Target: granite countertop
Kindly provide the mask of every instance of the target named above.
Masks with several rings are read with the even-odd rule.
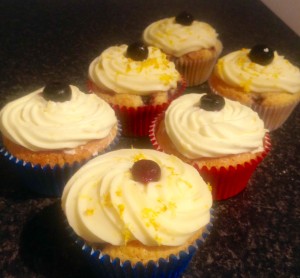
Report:
[[[1,107],[10,100],[42,86],[52,79],[63,79],[85,90],[89,62],[105,48],[111,45],[136,41],[147,24],[157,19],[174,15],[183,10],[193,11],[194,16],[213,25],[218,32],[224,45],[224,54],[243,47],[251,47],[258,43],[267,43],[295,64],[300,67],[300,38],[266,8],[260,1],[254,0],[213,0],[207,1],[185,0],[138,1],[110,0],[49,0],[39,1],[3,0],[0,4],[0,103]],[[300,277],[299,232],[300,212],[299,208],[300,178],[299,164],[300,130],[300,111],[299,106],[284,125],[279,129],[271,133],[272,151],[259,167],[251,179],[246,190],[231,199],[214,203],[215,213],[214,227],[209,237],[184,274],[184,278],[197,277]],[[55,198],[44,198],[33,193],[22,187],[20,178],[12,170],[4,159],[0,157],[0,277],[90,277],[91,273],[80,253],[65,233],[59,199]],[[118,147],[151,147],[149,139],[122,138]],[[205,90],[208,86],[204,84],[195,90]]]

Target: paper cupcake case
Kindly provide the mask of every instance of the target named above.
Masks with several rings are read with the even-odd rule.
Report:
[[[269,134],[266,134],[264,141],[264,151],[257,155],[256,159],[252,159],[252,160],[243,164],[237,164],[239,165],[218,168],[214,167],[208,168],[206,166],[200,167],[195,163],[189,163],[197,169],[199,173],[205,181],[205,182],[209,183],[212,188],[212,195],[214,200],[223,200],[227,199],[236,195],[245,189],[247,185],[250,178],[257,167],[267,155],[271,149],[271,143]],[[154,148],[159,151],[164,151],[157,141],[155,136],[157,125],[163,117],[163,114],[155,118],[150,126],[149,133],[150,140]]]
[[[168,103],[165,104],[153,106],[148,105],[136,108],[127,107],[123,106],[115,105],[112,106],[115,111],[117,116],[122,123],[123,127],[123,136],[144,137],[148,135],[149,127],[153,119],[159,114],[168,108]]]
[[[118,143],[120,137],[121,131],[121,126],[119,122],[118,127],[118,134],[112,142],[106,149],[94,156],[89,159],[84,160],[79,162],[75,162],[72,164],[67,163],[63,166],[56,165],[52,168],[50,165],[42,166],[38,164],[35,165],[29,162],[21,160],[14,156],[2,146],[0,146],[0,154],[11,163],[12,167],[14,167],[16,171],[20,176],[21,180],[23,186],[27,187],[28,189],[45,197],[61,197],[65,184],[74,173],[89,160],[96,156],[109,151]]]
[[[206,59],[198,59],[192,60],[176,58],[173,59],[176,68],[184,78],[188,87],[195,86],[199,85],[207,81],[212,71],[214,66],[217,59],[217,57],[212,57],[214,58]]]
[[[299,104],[300,100],[297,101],[292,103],[288,105],[284,105],[272,107],[268,107],[258,104],[247,105],[248,104],[242,103],[242,104],[249,106],[251,109],[257,112],[259,116],[263,121],[266,129],[270,131],[276,130],[284,124],[297,106]],[[211,91],[215,94],[221,95],[218,91],[214,89],[212,85],[208,81]]]
[[[110,256],[104,254],[99,250],[93,248],[82,239],[75,234],[73,230],[69,227],[68,228],[69,233],[78,246],[82,249],[84,255],[91,267],[94,274],[100,277],[115,278],[158,278],[171,277],[175,278],[180,276],[186,269],[189,263],[198,250],[203,244],[210,233],[213,225],[214,213],[213,209],[210,210],[211,218],[200,238],[199,238],[184,251],[180,251],[178,255],[170,255],[167,259],[161,258],[156,262],[150,261],[146,264],[139,262],[134,265],[129,261],[121,262],[119,258],[111,259]]]
[[[168,102],[160,105],[148,105],[137,107],[138,108],[116,105],[111,104],[111,105],[115,112],[122,125],[122,135],[130,137],[130,136],[135,137],[144,137],[148,136],[149,127],[154,118],[159,114],[166,110],[171,101],[180,96],[184,91],[186,87],[186,83],[184,79],[180,84],[176,92],[170,98]],[[87,84],[90,94],[98,90],[95,84],[89,80]]]
[[[289,105],[285,105],[276,107],[267,107],[260,105],[254,104],[250,106],[253,110],[257,112],[260,117],[264,122],[266,128],[270,131],[276,130],[277,129],[283,125],[287,120],[293,111],[297,106],[299,102],[298,100],[296,103],[293,103]]]
[[[209,169],[205,166],[200,168],[197,164],[193,164],[205,181],[212,186],[212,191],[213,199],[218,201],[227,199],[236,195],[245,189],[251,177],[258,165],[259,165],[269,152],[271,148],[271,144],[270,140],[269,135],[266,135],[264,143],[264,150],[261,154],[257,155],[256,159],[252,159],[252,160],[243,164],[239,164],[235,166],[223,167],[219,168],[213,167]]]

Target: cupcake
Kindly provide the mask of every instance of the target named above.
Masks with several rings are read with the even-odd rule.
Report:
[[[226,199],[235,195],[242,191],[246,186],[254,170],[266,155],[270,149],[270,142],[262,121],[254,111],[248,107],[217,95],[209,94],[202,94],[190,93],[182,96],[172,102],[164,114],[160,115],[154,122],[150,130],[150,136],[153,146],[158,150],[171,154],[173,154],[197,168],[203,179],[212,186],[212,192],[214,200],[219,200]]]
[[[157,47],[167,54],[169,59],[175,63],[177,69],[185,79],[188,86],[195,86],[204,83],[208,78],[212,71],[214,65],[222,50],[222,44],[218,38],[218,35],[213,27],[207,23],[195,20],[191,14],[186,12],[182,12],[175,17],[165,18],[152,23],[143,31],[143,39],[148,45],[152,45]]]
[[[99,156],[91,160],[86,164],[68,181],[62,196],[62,207],[70,228],[70,232],[90,260],[100,276],[107,277],[108,273],[113,277],[178,277],[185,269],[188,263],[209,232],[207,228],[211,226],[210,211],[212,204],[212,197],[209,188],[194,168],[174,156],[165,154],[151,149],[120,149]]]
[[[123,135],[128,136],[147,136],[150,123],[157,114],[165,110],[170,101],[183,92],[184,88],[184,83],[174,64],[166,59],[166,55],[157,48],[153,47],[147,47],[139,42],[128,45],[120,45],[110,47],[103,51],[100,56],[94,59],[89,66],[89,90],[105,100],[111,104],[122,124]]]
[[[215,93],[240,102],[250,107],[258,113],[265,123],[265,127],[271,131],[280,127],[288,118],[299,102],[300,98],[300,69],[293,65],[285,58],[265,45],[257,45],[250,49],[241,49],[230,53],[219,59],[209,80],[210,87]]]
[[[24,177],[24,182],[33,190],[39,193],[57,196],[61,194],[65,182],[75,170],[86,161],[110,148],[118,137],[119,129],[117,119],[113,110],[106,102],[94,95],[82,93],[76,86],[70,86],[60,82],[53,82],[44,87],[6,104],[0,112],[0,128],[3,144],[0,152],[15,165]]]

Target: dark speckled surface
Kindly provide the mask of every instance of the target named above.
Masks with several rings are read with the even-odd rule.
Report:
[[[224,45],[224,54],[242,47],[250,47],[257,43],[266,42],[300,67],[300,38],[266,8],[260,1],[252,0],[169,1],[107,0],[82,1],[76,0],[42,0],[1,0],[0,5],[0,102],[1,106],[10,100],[42,86],[51,79],[62,78],[84,90],[89,62],[105,48],[116,43],[128,43],[137,39],[146,25],[157,19],[174,15],[183,10],[191,10],[195,17],[212,24],[217,30]],[[300,183],[299,163],[300,137],[300,111],[299,106],[283,127],[271,133],[273,147],[270,154],[259,167],[250,181],[247,189],[232,199],[215,203],[215,219],[213,231],[201,250],[197,254],[184,276],[185,278],[198,277],[300,277],[299,223],[300,215],[299,203]],[[2,158],[0,161],[0,277],[91,277],[88,267],[78,251],[66,235],[62,223],[63,219],[58,199],[42,198],[22,188],[19,178]],[[122,138],[119,146],[150,147],[148,139],[141,140]]]

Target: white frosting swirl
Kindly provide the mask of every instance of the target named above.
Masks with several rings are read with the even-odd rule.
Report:
[[[255,92],[259,93],[270,92],[277,92],[300,93],[300,69],[293,65],[282,56],[280,56],[275,50],[273,62],[265,66],[252,62],[248,56],[250,49],[242,49],[237,51],[230,53],[218,60],[215,70],[217,76],[228,84],[235,86],[242,87],[247,92]]]
[[[151,24],[144,30],[143,34],[143,38],[146,43],[160,48],[166,53],[174,56],[179,57],[190,52],[195,51],[202,49],[208,49],[212,47],[216,47],[220,43],[218,39],[218,35],[213,27],[206,23],[194,20],[191,25],[187,26],[182,25],[175,22],[175,16],[170,18],[162,19]]]
[[[178,151],[187,158],[194,159],[205,157],[217,157],[234,154],[238,154],[248,152],[257,152],[263,150],[263,139],[266,131],[263,122],[258,116],[258,114],[249,108],[237,102],[226,99],[224,108],[219,111],[207,111],[199,107],[200,100],[204,94],[199,94],[191,93],[180,97],[171,103],[165,114],[165,121],[166,131],[168,135]]]
[[[148,58],[142,61],[136,61],[126,57],[127,45],[121,45],[119,46],[113,46],[108,48],[101,53],[101,55],[93,60],[89,67],[89,77],[96,85],[102,88],[107,88],[115,93],[121,93],[143,95],[149,95],[149,93],[157,91],[167,91],[171,89],[177,88],[177,83],[180,79],[180,75],[176,69],[174,63],[167,60],[166,55],[157,48],[153,47],[148,47]]]
[[[86,94],[82,92],[75,86],[70,86],[72,93],[71,100],[63,102],[46,101],[42,95],[43,88],[39,89],[16,100],[9,103],[1,110],[0,117],[0,129],[4,136],[8,138],[15,143],[33,151],[66,149],[71,149],[84,144],[93,139],[101,139],[107,136],[114,125],[116,125],[117,121],[114,111],[108,104],[94,94]]]
[[[210,208],[212,204],[212,197],[207,185],[193,167],[183,162],[174,156],[148,149],[121,149],[100,156],[90,161],[79,170],[69,181],[64,189],[62,197],[62,206],[69,223],[76,233],[87,241],[93,243],[110,243],[114,245],[123,245],[132,240],[137,240],[145,245],[152,246],[162,245],[173,246],[181,245],[197,231],[210,222]],[[141,159],[149,159],[155,161],[161,167],[161,177],[159,181],[143,184],[132,179],[131,169],[134,163]]]

